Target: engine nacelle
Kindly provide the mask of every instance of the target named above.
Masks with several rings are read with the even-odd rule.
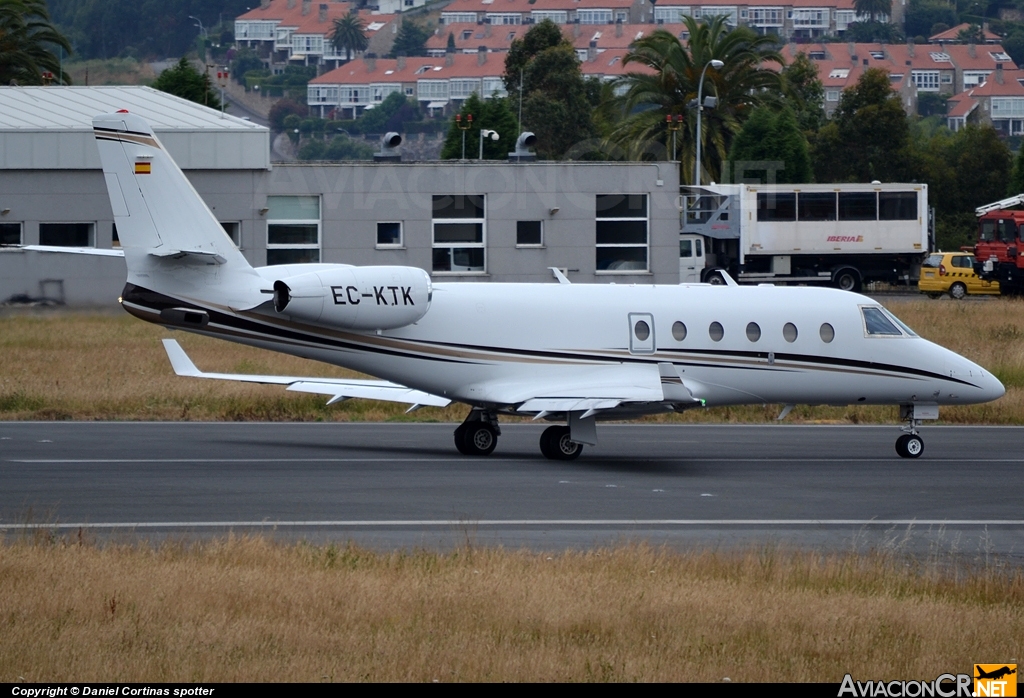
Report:
[[[334,268],[309,272],[274,282],[274,304],[277,311],[303,321],[319,325],[352,330],[382,330],[399,328],[416,322],[427,312],[431,298],[431,279],[425,271],[414,267],[392,266],[356,267],[340,266]]]

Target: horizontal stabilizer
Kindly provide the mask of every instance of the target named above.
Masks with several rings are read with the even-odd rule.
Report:
[[[106,249],[91,247],[73,247],[42,245],[24,245],[20,246],[10,246],[14,249],[18,249],[32,251],[58,253],[114,257],[124,257],[124,251],[121,249]]]
[[[417,405],[445,407],[451,400],[386,381],[240,374],[204,372],[198,369],[175,339],[163,339],[163,344],[175,373],[180,376],[265,384],[285,385],[291,391],[330,395],[332,403],[345,398],[363,398]]]
[[[217,264],[224,264],[226,259],[216,252],[211,250],[191,249],[186,250],[157,248],[148,249],[148,254],[160,258],[171,258],[178,259],[190,256],[197,257],[212,261]]]

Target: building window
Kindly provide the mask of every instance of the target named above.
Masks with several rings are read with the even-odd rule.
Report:
[[[314,263],[320,261],[320,201],[318,196],[268,196],[267,203],[269,210],[267,214],[267,265],[299,263]]]
[[[21,223],[0,223],[0,245],[22,245]]]
[[[984,83],[986,81],[990,71],[964,71],[963,78],[964,88],[974,87]]]
[[[227,222],[221,221],[220,224],[225,231],[232,242],[237,248],[241,249],[240,234],[240,230],[241,226],[240,222]],[[116,227],[114,233],[116,234]]]
[[[662,23],[671,24],[682,23],[682,16],[690,13],[690,6],[657,7],[657,5],[654,10],[654,16],[656,23]]]
[[[379,248],[390,248],[401,247],[403,243],[402,234],[402,226],[401,222],[377,222],[377,231],[376,246]]]
[[[95,245],[95,223],[39,223],[39,235],[40,245],[71,247],[91,247]]]
[[[648,227],[647,196],[643,194],[607,194],[596,196],[596,271],[601,272],[632,272],[648,270]]]
[[[836,90],[827,90],[826,93],[826,101],[833,102],[839,102],[840,91]]]
[[[549,19],[557,24],[563,24],[567,23],[568,17],[568,13],[565,11],[532,11],[531,14],[534,23],[539,23],[545,19]]]
[[[577,18],[580,24],[608,24],[612,22],[612,10],[595,9],[593,10],[577,10]]]
[[[542,221],[517,221],[517,233],[516,244],[520,247],[537,247],[542,246],[543,242],[542,231]]]
[[[912,81],[919,91],[939,91],[939,70],[911,70]]]
[[[485,246],[485,195],[461,195],[436,195],[432,196],[433,258],[433,272],[469,273],[486,271]]]

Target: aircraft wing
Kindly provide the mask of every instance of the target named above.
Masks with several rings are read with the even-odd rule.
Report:
[[[411,404],[415,406],[447,406],[451,400],[386,381],[350,379],[319,378],[219,373],[200,371],[175,339],[163,339],[163,345],[176,375],[182,376],[267,384],[285,385],[287,390],[300,392],[331,395],[328,405],[348,398],[363,398]]]

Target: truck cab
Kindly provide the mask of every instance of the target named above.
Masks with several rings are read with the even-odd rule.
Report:
[[[1024,222],[1024,211],[1014,211],[1002,209],[994,209],[982,213],[979,218],[978,237],[974,250],[976,260],[975,265],[975,272],[987,281],[998,281],[1003,294],[1024,294],[1024,245],[1021,239]],[[1022,203],[1019,196],[992,205]]]

